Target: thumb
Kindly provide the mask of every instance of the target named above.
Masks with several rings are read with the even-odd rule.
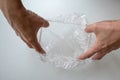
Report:
[[[49,26],[49,22],[46,20],[40,17],[39,17],[38,21],[37,19],[38,24],[42,26],[43,27],[48,27]]]
[[[96,25],[97,24],[89,24],[91,25],[87,25],[87,28],[86,26],[85,30],[87,33],[91,33],[94,32]]]
[[[49,26],[49,22],[46,20],[44,20],[43,27],[48,27]]]
[[[49,26],[49,22],[41,17],[39,16],[38,15],[36,19],[35,22],[36,20],[36,25],[39,27],[48,27]]]

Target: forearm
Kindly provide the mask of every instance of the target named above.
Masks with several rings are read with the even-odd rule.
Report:
[[[2,0],[0,0],[0,10],[2,6]]]
[[[7,19],[10,24],[11,24],[11,19],[10,21],[11,17],[13,18],[17,16],[18,16],[22,15],[20,13],[25,10],[24,6],[22,4],[21,0],[0,0],[0,8],[4,15]]]
[[[0,6],[1,10],[5,11],[3,10],[5,9],[11,9],[16,10],[24,8],[22,4],[21,0],[0,0]]]

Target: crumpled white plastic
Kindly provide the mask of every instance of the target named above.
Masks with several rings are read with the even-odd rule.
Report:
[[[57,67],[64,69],[70,70],[80,68],[80,67],[90,63],[93,61],[91,59],[83,60],[79,60],[77,59],[78,55],[83,54],[89,47],[91,43],[91,35],[86,33],[84,30],[86,28],[87,20],[86,22],[86,17],[85,15],[81,15],[74,13],[75,14],[60,15],[53,18],[49,18],[48,20],[50,24],[49,28],[45,28],[41,29],[39,37],[41,39],[39,40],[43,48],[46,52],[46,54],[45,56],[41,55],[41,58],[42,60],[50,63]]]

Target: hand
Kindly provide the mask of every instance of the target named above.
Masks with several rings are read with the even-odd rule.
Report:
[[[46,20],[41,17],[30,11],[27,10],[23,13],[21,13],[25,15],[23,16],[17,17],[12,20],[11,21],[12,24],[11,24],[18,36],[20,36],[21,39],[31,48],[37,49],[35,50],[41,53],[45,53],[45,52],[42,48],[37,39],[37,34],[38,30],[42,27],[47,27],[49,24]]]
[[[118,20],[119,21],[115,20],[117,21],[105,21],[99,22],[89,25],[88,26],[85,30],[85,31],[89,33],[93,32],[96,36],[96,39],[92,47],[89,49],[83,54],[78,57],[80,59],[86,59],[92,57],[93,60],[98,60],[102,58],[107,54],[113,50],[115,50],[119,48],[120,48],[120,21]]]
[[[46,27],[50,25],[49,24],[48,21],[47,21],[41,17],[30,11],[26,10],[21,1],[22,0],[0,0],[0,8],[6,18],[11,25],[12,27],[15,31],[18,36],[20,36],[21,39],[31,48],[37,49],[35,50],[41,53],[45,53],[45,52],[42,48],[37,39],[37,34],[38,30],[42,27]]]

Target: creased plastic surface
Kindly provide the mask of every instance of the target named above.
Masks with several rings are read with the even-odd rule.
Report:
[[[83,54],[89,47],[91,43],[91,39],[90,36],[92,35],[87,34],[84,30],[86,27],[87,22],[86,19],[85,15],[80,15],[75,13],[75,14],[64,15],[60,15],[56,17],[48,19],[50,24],[49,28],[43,29],[40,32],[40,37],[39,35],[40,41],[40,42],[42,46],[46,52],[46,54],[45,56],[41,55],[41,59],[50,63],[56,66],[57,67],[69,70],[80,68],[85,65],[91,63],[92,61],[91,59],[83,60],[77,60],[78,55]]]

